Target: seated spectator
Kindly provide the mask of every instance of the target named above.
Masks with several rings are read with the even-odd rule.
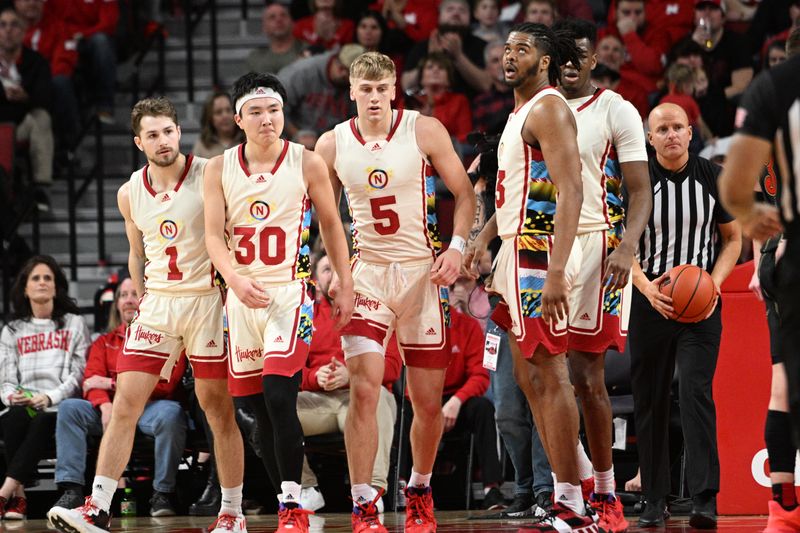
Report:
[[[386,21],[380,13],[376,11],[366,11],[359,16],[356,22],[355,43],[364,47],[365,51],[374,51],[383,53],[387,52],[384,40],[387,34],[387,26]]]
[[[281,70],[278,75],[287,92],[287,100],[284,104],[285,125],[284,130],[287,138],[291,138],[301,129],[313,130],[319,134],[333,128],[337,124],[352,116],[354,107],[349,96],[349,67],[355,59],[365,51],[362,46],[355,44],[347,44],[338,51],[332,51],[299,60]]]
[[[341,0],[310,0],[313,14],[298,20],[293,29],[293,33],[296,38],[306,43],[310,46],[322,50],[328,50],[353,41],[354,25],[352,20],[340,17]]]
[[[450,338],[452,357],[445,376],[442,412],[444,419],[444,432],[456,431],[475,435],[475,449],[484,488],[484,509],[499,509],[505,507],[504,499],[498,487],[503,482],[502,473],[497,451],[497,436],[494,407],[489,399],[484,396],[489,386],[489,375],[482,365],[484,345],[484,335],[479,322],[451,306]],[[413,415],[410,402],[406,400],[404,404],[406,411],[404,419],[403,438],[407,437]],[[400,475],[404,478],[409,473],[408,453],[401,458]],[[408,452],[409,446],[404,445],[403,449]]]
[[[714,136],[706,124],[701,115],[699,107],[693,96],[696,84],[696,77],[695,70],[691,67],[685,64],[675,63],[668,68],[666,76],[668,85],[668,93],[662,97],[659,103],[673,103],[681,107],[686,113],[689,120],[689,124],[694,128],[699,131],[704,141],[710,141]]]
[[[523,13],[523,21],[526,22],[543,24],[550,27],[554,24],[557,17],[557,12],[555,0],[529,0],[524,4]]]
[[[634,105],[643,118],[647,115],[650,107],[648,100],[649,82],[646,77],[627,65],[624,65],[626,52],[624,45],[619,37],[613,34],[608,34],[599,39],[596,49],[598,64],[606,66],[609,70],[618,74],[619,82],[614,90]]]
[[[0,489],[0,515],[6,520],[25,519],[28,508],[23,487],[35,479],[36,468],[54,434],[58,407],[65,399],[79,395],[89,340],[89,331],[74,301],[68,296],[68,283],[65,274],[51,256],[35,256],[26,262],[16,279],[10,294],[14,312],[14,320],[4,327],[0,336],[0,384],[3,404],[7,407],[0,419],[3,434],[7,469],[6,476]]]
[[[262,16],[262,30],[268,40],[268,46],[257,48],[251,51],[245,61],[247,70],[262,73],[277,73],[284,67],[298,59],[302,56],[306,46],[303,42],[295,38],[293,34],[293,22],[288,7],[282,3],[276,2],[265,6]]]
[[[369,7],[380,12],[387,21],[389,29],[396,29],[401,31],[414,42],[421,42],[427,40],[437,25],[437,2],[429,0],[378,0]]]
[[[317,296],[314,309],[314,334],[302,380],[301,390],[297,402],[298,416],[306,436],[337,432],[343,432],[350,402],[349,375],[341,345],[341,337],[331,318],[331,298],[328,292],[332,278],[332,271],[328,257],[323,253],[316,261],[314,272],[317,285]],[[371,485],[379,489],[387,489],[391,450],[397,406],[390,388],[400,375],[402,364],[396,341],[392,337],[387,347],[383,382],[377,407],[378,433],[378,448],[373,469]],[[305,509],[316,510],[324,505],[324,500],[318,490],[316,477],[305,461],[303,471],[301,503]],[[383,501],[378,501],[379,512],[383,512]]]
[[[511,26],[507,23],[499,21],[499,7],[498,0],[479,0],[475,4],[473,12],[473,16],[476,22],[473,26],[472,34],[488,43],[495,41],[505,42]]]
[[[550,25],[552,25],[558,17],[567,18],[578,18],[590,21],[594,21],[593,8],[587,0],[556,0],[555,2],[540,2],[537,11],[544,13],[548,10],[552,12]],[[501,9],[500,18],[502,21],[513,22],[520,22],[525,19],[528,2],[522,2],[516,1],[508,3]],[[550,7],[543,6],[544,3],[550,4]],[[602,6],[603,13],[605,13],[605,5]],[[532,18],[537,16],[532,13]]]
[[[763,68],[766,69],[771,68],[785,61],[787,57],[786,50],[786,41],[782,40],[775,40],[769,45],[763,62]]]
[[[50,4],[51,8],[45,11],[45,3],[40,1],[14,0],[14,7],[25,23],[25,36],[23,41],[25,45],[43,56],[49,64],[53,88],[52,98],[53,124],[57,139],[71,148],[80,130],[80,113],[72,77],[78,61],[78,56],[75,44],[68,35],[69,31],[56,8],[57,1]]]
[[[235,124],[233,108],[230,97],[226,92],[216,90],[206,101],[202,111],[200,123],[201,128],[200,135],[192,150],[194,155],[206,158],[210,158],[221,154],[227,149],[244,141],[243,131]]]
[[[670,46],[679,41],[692,30],[693,22],[694,0],[647,0],[644,4],[644,16],[649,26],[660,28],[668,35]],[[611,0],[607,13],[606,19],[607,27],[612,28],[616,26],[618,11],[618,0]]]
[[[421,114],[437,118],[445,127],[450,134],[460,143],[466,142],[466,136],[472,129],[472,114],[469,102],[465,95],[452,92],[452,88],[454,76],[454,67],[448,56],[441,52],[432,52],[421,61],[420,66],[421,77],[420,82],[421,89],[414,99],[409,98],[406,103],[408,107],[418,109]]]
[[[620,76],[618,72],[599,62],[591,74],[592,83],[599,88],[608,89],[619,92],[617,88],[620,81]]]
[[[794,29],[800,26],[800,0],[792,0],[788,2],[788,20],[789,24],[784,26],[785,29],[773,35],[769,38],[759,42],[760,46],[760,54],[762,58],[766,58],[767,52],[772,46],[775,41],[786,41]],[[776,11],[782,11],[784,10],[776,6],[770,8]]]
[[[705,97],[697,99],[702,113],[707,120],[710,129],[719,136],[727,136],[732,134],[735,103],[752,79],[753,70],[745,38],[725,29],[725,14],[721,0],[697,0],[695,7],[695,28],[691,35],[687,36],[684,41],[693,41],[702,47],[704,64],[709,80],[709,89]]]
[[[81,65],[87,70],[86,75],[91,82],[86,85],[91,87],[89,96],[91,101],[95,103],[95,111],[98,118],[105,124],[113,124],[114,95],[116,80],[116,62],[114,37],[119,17],[119,6],[118,2],[108,0],[75,2],[68,0],[61,0],[60,16],[71,34],[70,39],[76,43]],[[48,2],[45,9],[49,9],[49,4],[54,2]]]
[[[419,89],[421,73],[420,67],[422,58],[433,52],[445,53],[450,59],[455,67],[455,75],[452,87],[454,92],[464,93],[469,96],[490,90],[491,82],[484,74],[483,51],[487,42],[472,35],[469,28],[470,20],[470,8],[468,0],[442,0],[439,9],[438,25],[427,40],[417,43],[408,54],[401,79],[402,88],[407,92]]]
[[[477,95],[472,102],[473,129],[489,134],[496,134],[501,133],[507,121],[509,114],[513,111],[515,102],[512,88],[505,83],[502,61],[505,45],[504,41],[490,43],[486,46],[484,54],[486,75],[493,81],[489,91]]]
[[[117,286],[107,332],[96,339],[89,349],[83,385],[84,399],[72,398],[64,400],[60,406],[56,427],[57,462],[55,473],[55,482],[63,493],[55,505],[69,509],[79,507],[83,502],[88,436],[101,437],[110,421],[116,378],[116,363],[123,350],[126,329],[138,310],[138,296],[131,278],[126,278]],[[161,381],[153,391],[138,424],[139,431],[155,438],[155,466],[153,480],[153,494],[150,500],[150,516],[171,516],[176,514],[171,500],[176,490],[177,470],[185,444],[187,425],[183,409],[175,397],[186,367],[186,358],[181,357],[174,367],[169,381]]]
[[[52,82],[48,63],[41,55],[22,44],[25,32],[23,20],[11,5],[0,9],[0,83],[3,89],[0,93],[0,122],[10,122],[15,124],[15,140],[29,142],[34,184],[47,186],[52,183],[54,146],[49,110],[53,95]]]

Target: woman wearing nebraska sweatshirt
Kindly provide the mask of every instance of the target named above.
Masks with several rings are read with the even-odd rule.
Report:
[[[57,406],[62,400],[79,394],[90,337],[85,323],[75,303],[68,295],[67,278],[51,256],[35,256],[24,265],[11,290],[11,296],[15,319],[3,328],[0,338],[0,398],[7,408],[0,417],[5,444],[5,454],[8,467],[5,479],[0,487],[0,517],[7,519],[25,519],[27,505],[23,486],[34,476],[36,466],[55,431]]]

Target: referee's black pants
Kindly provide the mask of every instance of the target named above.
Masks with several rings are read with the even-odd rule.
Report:
[[[778,288],[776,299],[778,306],[780,319],[779,352],[785,366],[787,375],[789,404],[793,425],[795,444],[800,444],[800,238],[800,221],[796,221],[787,229],[792,232],[787,244],[785,253],[776,265],[776,277]]]
[[[690,495],[713,495],[718,492],[720,471],[717,445],[715,405],[712,396],[712,384],[718,356],[722,327],[720,302],[710,318],[694,324],[683,324],[663,318],[640,292],[634,288],[631,309],[628,339],[631,356],[631,371],[635,421],[643,492],[649,501],[665,498],[670,492],[670,473],[668,428],[670,409],[670,391],[676,364],[678,369],[680,416],[685,445],[686,475]]]

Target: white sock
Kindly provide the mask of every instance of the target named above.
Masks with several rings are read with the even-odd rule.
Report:
[[[602,472],[594,471],[594,483],[595,485],[594,492],[598,494],[609,494],[613,495],[615,493],[614,470],[613,465],[609,470]]]
[[[302,489],[301,485],[295,482],[285,481],[281,483],[282,496],[281,494],[281,503],[294,503],[299,504],[300,498],[300,494]]]
[[[429,484],[433,473],[429,473],[424,475],[419,473],[412,469],[412,472],[408,484],[409,487],[420,488],[426,488],[431,485]]]
[[[118,483],[118,480],[99,475],[94,478],[92,485],[92,501],[96,507],[108,512]]]
[[[359,484],[352,485],[351,490],[351,496],[354,501],[360,503],[369,502],[375,499],[378,493],[373,487],[368,484],[363,483]]]
[[[555,484],[555,495],[554,499],[556,503],[559,503],[572,510],[577,514],[582,516],[585,515],[585,507],[580,486],[567,483],[559,483],[561,482]]]
[[[593,466],[587,455],[582,443],[579,439],[576,448],[577,450],[578,472],[580,480],[585,480],[591,478],[593,474]]]
[[[238,516],[242,515],[242,496],[243,484],[238,485],[238,486],[230,488],[221,487],[221,505],[219,515],[226,514],[234,516]]]

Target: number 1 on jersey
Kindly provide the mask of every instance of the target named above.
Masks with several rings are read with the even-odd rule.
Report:
[[[179,281],[183,279],[183,273],[179,270],[177,265],[178,253],[177,247],[173,246],[170,246],[165,249],[165,253],[169,256],[168,268],[169,270],[167,279],[170,281]]]

